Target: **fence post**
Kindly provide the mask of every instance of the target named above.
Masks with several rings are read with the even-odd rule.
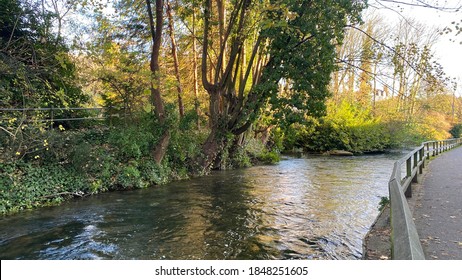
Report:
[[[412,156],[410,156],[406,161],[406,178],[410,178],[412,175]],[[412,197],[412,184],[410,183],[406,191],[405,192],[405,196],[409,198],[410,197]]]
[[[51,112],[50,115],[51,115],[50,128],[54,127],[53,126],[54,113],[53,106],[51,106],[50,111]]]
[[[418,163],[418,154],[420,150],[414,153],[414,162],[413,169],[417,169]],[[417,183],[418,181],[418,176],[416,171],[416,175],[413,177],[412,182]],[[412,173],[412,171],[410,172]],[[410,175],[412,176],[412,174]]]
[[[424,146],[419,150],[420,160],[422,162],[419,169],[419,174],[422,174],[423,172],[423,168],[425,168],[425,146]]]

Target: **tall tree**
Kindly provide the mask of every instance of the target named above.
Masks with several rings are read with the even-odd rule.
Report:
[[[160,125],[163,126],[163,132],[158,143],[153,151],[153,157],[156,163],[160,164],[167,150],[171,135],[170,130],[166,127],[166,113],[163,99],[161,94],[160,87],[161,83],[160,78],[160,66],[159,61],[161,44],[162,42],[163,20],[163,9],[164,5],[163,0],[155,0],[155,20],[152,11],[151,0],[146,0],[146,5],[148,16],[152,42],[152,46],[150,62],[151,78],[151,99],[155,108],[155,113]]]
[[[372,62],[374,54],[372,49],[373,45],[373,40],[369,37],[365,37],[362,42],[360,61],[359,89],[357,94],[358,102],[364,106],[368,106],[370,104],[372,93],[373,95],[371,82],[373,77],[371,76],[373,70],[372,66]],[[372,26],[368,24],[366,31],[368,34],[372,34]]]
[[[177,46],[175,37],[174,24],[173,14],[171,5],[169,1],[170,0],[166,0],[166,11],[168,18],[168,26],[169,34],[171,42],[172,55],[174,64],[174,69],[176,81],[176,85],[178,94],[178,105],[180,117],[183,117],[184,115],[183,93],[181,82],[178,57],[177,50]]]
[[[231,139],[247,130],[259,114],[259,110],[270,100],[277,119],[290,122],[308,115],[321,115],[324,110],[324,101],[328,93],[327,87],[330,75],[334,67],[335,44],[341,41],[345,25],[350,21],[356,22],[363,5],[357,1],[279,1],[255,2],[251,0],[241,0],[229,3],[230,8],[226,17],[220,15],[221,11],[213,6],[211,0],[205,0],[204,5],[204,34],[202,48],[202,83],[209,95],[210,104],[209,108],[211,131],[203,147],[203,156],[198,163],[207,171],[214,163],[220,162],[220,152],[224,150]],[[291,96],[278,96],[278,83],[290,84]],[[213,29],[223,30],[218,42],[211,37]],[[251,52],[245,62],[241,51],[249,45]],[[246,63],[244,74],[239,75],[242,63]],[[211,78],[208,74],[211,69],[215,70]]]

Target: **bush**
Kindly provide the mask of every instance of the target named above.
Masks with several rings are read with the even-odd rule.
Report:
[[[390,201],[388,197],[381,197],[381,201],[380,199],[378,210],[381,211],[390,203]]]
[[[88,182],[83,176],[71,170],[59,165],[52,165],[40,166],[28,163],[20,162],[15,163],[0,164],[0,184],[1,188],[0,197],[0,213],[15,212],[24,209],[29,209],[42,204],[61,202],[67,196],[72,196],[73,194],[80,195],[88,190]]]
[[[257,158],[261,161],[268,164],[275,164],[279,162],[280,160],[280,158],[279,153],[278,153],[274,151],[268,151],[263,153]]]
[[[122,190],[138,188],[145,187],[145,183],[144,185],[140,179],[141,179],[141,174],[136,165],[136,163],[132,163],[128,165],[123,167],[117,177],[116,189],[122,189]]]
[[[191,168],[192,165],[190,161],[198,157],[201,152],[202,144],[207,137],[207,131],[197,129],[197,116],[195,112],[187,112],[180,122],[179,124],[179,128],[171,128],[171,137],[166,156],[169,164],[173,170],[185,168],[186,167]],[[183,175],[177,174],[181,177],[185,177]],[[183,171],[178,173],[184,173]]]
[[[230,156],[230,168],[243,168],[252,166],[251,159],[248,152],[247,151],[245,145],[244,147],[240,146],[242,147],[237,147],[234,151]]]
[[[161,165],[156,164],[153,160],[149,159],[144,159],[140,161],[138,168],[146,185],[160,185],[169,182],[170,178],[171,171],[168,167]]]
[[[390,144],[390,139],[386,130],[386,126],[382,124],[378,118],[374,118],[369,110],[344,101],[339,104],[330,103],[328,107],[328,115],[317,121],[310,121],[309,125],[293,124],[286,131],[286,137],[288,141],[286,148],[302,148],[307,151],[322,152],[332,150],[345,150],[355,153],[359,153],[385,150]]]
[[[141,126],[131,126],[115,129],[109,133],[108,144],[114,147],[117,152],[119,159],[126,162],[132,159],[138,159],[145,155],[149,154],[152,147],[152,143],[154,142],[154,137],[150,131],[145,129]]]
[[[462,122],[461,124],[457,124],[452,127],[449,132],[453,138],[458,138],[462,137]]]

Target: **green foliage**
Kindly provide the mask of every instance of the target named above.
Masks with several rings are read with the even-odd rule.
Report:
[[[118,175],[116,188],[125,190],[128,189],[141,188],[139,187],[145,186],[144,185],[140,179],[141,177],[140,171],[138,170],[136,162],[127,165],[121,168],[120,172]]]
[[[326,121],[330,123],[332,127],[337,133],[343,149],[356,153],[375,151],[383,151],[388,146],[389,142],[384,126],[381,124],[380,119],[374,118],[369,109],[343,101],[340,105],[331,104],[331,113],[326,117]]]
[[[68,49],[59,35],[53,33],[53,23],[56,18],[55,14],[42,10],[38,1],[8,0],[0,0],[0,108],[47,108],[80,107],[88,100],[88,96],[83,94],[76,81],[76,69]],[[7,162],[22,160],[37,162],[47,160],[53,161],[53,157],[62,156],[58,150],[50,147],[61,144],[54,141],[55,136],[47,132],[52,124],[42,122],[43,119],[67,117],[67,112],[53,109],[53,113],[46,111],[31,112],[25,111],[15,111],[3,112],[0,121],[0,162]]]
[[[284,138],[284,134],[283,130],[279,127],[276,128],[272,130],[271,131],[270,139],[271,141],[270,146],[271,146],[273,150],[280,152],[284,150],[284,143],[285,139]],[[292,141],[288,139],[286,139],[289,141]]]
[[[462,124],[457,124],[453,126],[450,130],[451,131],[449,131],[453,138],[458,138],[462,137]]]
[[[0,0],[0,107],[32,108],[41,107],[75,107],[87,101],[87,96],[83,94],[76,84],[75,77],[75,67],[61,38],[57,38],[51,31],[52,29],[51,23],[55,14],[44,12],[35,4],[29,1],[9,0]]]
[[[197,119],[198,117],[195,111],[187,111],[181,120],[176,119],[169,122],[177,122],[177,124],[171,124],[171,137],[167,152],[167,158],[170,165],[176,169],[190,165],[192,159],[195,159],[201,152],[202,143],[204,142],[207,136],[207,131],[202,131],[197,129]],[[175,107],[170,106],[170,116],[177,114]]]
[[[230,157],[230,168],[236,168],[249,167],[256,163],[274,164],[280,161],[280,157],[279,155],[280,151],[275,143],[263,143],[259,138],[249,137],[242,146],[235,147]]]
[[[47,203],[57,203],[62,201],[65,197],[70,196],[83,194],[82,191],[87,190],[87,183],[84,177],[77,173],[60,165],[51,165],[39,166],[28,163],[19,162],[19,163],[0,164],[0,213],[14,212],[25,209],[29,209]]]
[[[280,154],[274,151],[267,151],[263,153],[257,158],[261,161],[261,162],[269,164],[275,164],[279,162],[280,160]]]
[[[230,159],[230,163],[228,168],[243,168],[252,166],[251,158],[248,153],[245,147],[240,146],[236,148],[232,154]]]
[[[310,126],[296,124],[289,127],[286,133],[289,140],[289,148],[298,147],[309,151],[322,152],[332,150],[344,150],[356,153],[382,151],[390,146],[390,138],[387,133],[386,128],[378,119],[373,117],[370,111],[354,104],[344,101],[339,104],[329,104],[328,115],[316,122],[312,121]]]
[[[94,62],[98,66],[91,70],[101,83],[100,93],[104,106],[110,109],[111,114],[117,113],[125,117],[123,118],[132,117],[136,111],[141,109],[146,102],[149,95],[149,74],[148,69],[145,64],[141,62],[139,54],[130,50],[130,43],[124,46],[120,46],[119,40],[106,35],[100,40],[96,40],[98,46],[93,46],[91,56]]]
[[[11,123],[0,123],[7,140],[1,139],[2,167],[0,179],[2,190],[2,212],[32,207],[48,200],[63,200],[66,196],[58,193],[80,193],[89,194],[112,190],[142,188],[154,184],[162,184],[174,178],[184,178],[195,169],[194,159],[199,158],[208,131],[197,129],[198,117],[196,112],[188,112],[181,120],[176,113],[176,104],[167,104],[165,118],[161,125],[146,114],[139,113],[143,109],[150,111],[147,105],[151,77],[145,53],[150,43],[144,5],[133,5],[132,1],[117,1],[113,4],[121,18],[110,20],[100,10],[94,12],[99,34],[91,43],[87,57],[77,57],[88,63],[89,80],[98,80],[97,89],[105,106],[114,110],[108,112],[130,117],[118,121],[112,129],[89,128],[72,131],[62,131],[45,126],[38,121],[28,128],[21,127],[25,119],[19,115],[11,116]],[[244,76],[242,64],[253,63],[249,69],[264,61],[250,60],[251,55],[242,54],[241,50],[251,52],[256,36],[261,38],[257,57],[267,57],[261,78],[251,73],[246,83],[236,80],[223,81],[224,88],[234,83],[235,89],[226,89],[221,116],[212,116],[223,129],[217,138],[223,139],[224,149],[219,151],[225,167],[249,166],[257,160],[273,163],[279,160],[279,153],[283,148],[284,134],[289,138],[291,145],[312,145],[306,139],[324,125],[332,130],[331,135],[319,135],[319,139],[333,137],[341,138],[339,143],[357,150],[350,138],[363,133],[358,127],[329,119],[305,129],[294,129],[287,133],[273,128],[270,142],[250,138],[236,142],[236,134],[257,118],[261,108],[269,104],[272,116],[281,123],[306,123],[307,116],[321,116],[324,112],[330,74],[334,68],[335,47],[342,39],[345,24],[358,21],[362,5],[356,1],[312,1],[308,9],[298,1],[275,1],[238,5],[232,1],[224,3],[232,11],[235,7],[237,16],[243,8],[243,29],[237,26],[230,28],[230,51],[239,50],[238,58],[224,60],[238,63],[228,68],[237,76]],[[0,107],[78,107],[89,99],[76,84],[75,68],[68,50],[59,35],[53,34],[53,21],[57,15],[45,12],[29,1],[15,0],[0,0]],[[151,153],[165,130],[169,130],[171,138],[164,161],[160,165],[153,162]],[[165,72],[161,73],[163,94],[170,95],[165,89],[168,85]],[[278,83],[286,85],[288,90],[282,93],[278,90]],[[219,25],[213,18],[211,38]],[[260,23],[250,16],[254,14],[264,17]],[[210,48],[219,41],[216,36],[210,40]],[[198,29],[203,22],[203,18],[196,21]],[[190,37],[182,43],[189,46]],[[80,4],[88,8],[87,0]],[[210,60],[217,55],[209,53]]]
[[[388,197],[381,197],[381,199],[379,203],[379,207],[378,210],[381,211],[390,203],[390,201]]]
[[[116,149],[118,158],[124,161],[128,161],[132,159],[139,159],[143,156],[149,154],[154,140],[154,136],[147,130],[142,126],[136,126],[132,125],[111,131],[108,138],[108,143]]]
[[[259,139],[251,137],[245,141],[244,149],[246,153],[250,158],[254,159],[258,158],[261,154],[267,151],[266,145]]]
[[[0,208],[2,213],[12,212],[50,203],[57,203],[73,196],[72,194],[85,195],[114,190],[123,190],[148,187],[154,185],[164,184],[175,179],[183,179],[188,177],[192,170],[188,169],[192,161],[200,152],[201,145],[207,136],[205,131],[197,130],[196,125],[196,117],[188,112],[181,121],[173,116],[169,121],[172,127],[178,126],[184,129],[172,129],[172,135],[166,159],[160,166],[153,161],[151,154],[152,148],[162,131],[156,124],[152,117],[142,115],[137,119],[133,119],[130,124],[123,124],[110,128],[96,127],[76,130],[44,129],[37,135],[37,150],[32,149],[26,154],[22,154],[23,149],[18,157],[8,158],[2,155],[0,180],[1,202]],[[30,131],[38,131],[32,127]]]
[[[261,91],[263,96],[268,96],[271,104],[275,119],[280,123],[288,125],[295,122],[302,123],[309,116],[319,117],[325,113],[325,100],[329,95],[328,86],[331,74],[335,67],[335,44],[343,40],[344,26],[350,23],[359,21],[361,11],[364,7],[360,1],[330,1],[314,1],[309,4],[309,9],[306,5],[302,5],[297,1],[271,1],[269,7],[266,7],[265,17],[262,23],[262,35],[270,40],[269,52],[271,59],[263,74],[262,83],[254,90]],[[278,83],[287,89],[282,91],[277,87]]]
[[[419,127],[415,124],[409,123],[409,124],[402,121],[392,121],[386,124],[388,134],[390,138],[390,147],[403,148],[418,145],[424,141],[429,140],[419,132]]]
[[[159,185],[167,183],[171,180],[170,175],[171,177],[172,172],[169,166],[160,165],[156,164],[153,160],[149,159],[143,159],[139,164],[138,168],[146,185]]]

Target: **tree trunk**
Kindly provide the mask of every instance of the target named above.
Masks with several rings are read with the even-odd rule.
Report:
[[[160,75],[159,56],[162,38],[163,18],[163,0],[156,0],[156,23],[154,27],[154,18],[152,13],[151,0],[146,0],[147,9],[151,33],[151,36],[153,43],[151,54],[150,68],[152,77],[151,78],[151,99],[155,109],[155,113],[161,126],[166,125],[166,119],[164,103],[160,91]],[[170,138],[170,132],[168,128],[164,128],[164,131],[152,154],[154,159],[157,164],[161,163],[164,156],[165,156]]]
[[[217,163],[217,157],[222,153],[225,146],[226,136],[228,132],[227,130],[226,121],[222,113],[221,100],[222,98],[220,92],[216,90],[212,90],[208,92],[210,97],[209,110],[210,116],[209,114],[210,124],[211,130],[208,137],[202,147],[202,154],[201,158],[197,161],[199,165],[200,171],[202,174],[206,173],[211,169],[219,167],[220,164],[219,159]]]
[[[200,122],[199,118],[200,112],[200,105],[198,95],[198,70],[197,53],[196,32],[196,24],[195,5],[194,7],[195,3],[193,0],[193,5],[192,24],[193,42],[192,46],[193,50],[193,74],[194,96],[194,104],[196,113],[198,117],[197,122],[197,127],[200,128]]]
[[[210,170],[214,168],[214,164],[220,152],[222,152],[225,145],[225,133],[218,128],[212,128],[212,129],[208,137],[202,147],[202,151],[203,155],[198,161],[199,167],[200,168],[199,173],[206,174]]]
[[[177,50],[176,42],[175,38],[174,27],[172,11],[171,6],[168,0],[166,2],[167,9],[166,10],[168,18],[168,23],[169,33],[171,41],[172,47],[172,53],[174,64],[175,76],[177,81],[178,101],[178,105],[180,118],[184,117],[184,107],[182,97],[182,88],[179,69],[179,64]]]
[[[166,128],[161,138],[157,144],[153,153],[153,158],[156,163],[159,164],[161,163],[167,151],[167,150],[171,136],[170,130]]]
[[[223,50],[223,54],[227,53],[226,47],[225,32],[225,3],[223,3],[223,0],[217,0],[218,17],[219,33],[219,42],[220,46]],[[219,77],[221,77],[225,69],[224,69],[226,62],[226,57],[227,56],[223,55],[221,57],[221,61],[219,61],[219,65],[221,65],[220,69],[217,69],[217,73],[220,73]]]
[[[232,30],[236,34],[242,34],[245,27],[245,21],[251,0],[241,0],[231,13],[228,25],[225,24],[226,12],[224,1],[217,1],[219,34],[218,47],[213,48],[219,51],[218,56],[209,56],[209,50],[212,46],[211,23],[213,18],[211,14],[213,6],[211,0],[206,0],[204,4],[204,29],[202,45],[202,83],[210,98],[209,115],[211,132],[202,147],[202,155],[197,161],[203,173],[213,168],[220,167],[222,163],[221,155],[225,154],[222,150],[227,148],[230,135],[236,136],[245,132],[250,124],[250,121],[246,122],[248,116],[244,111],[244,104],[252,101],[254,97],[244,96],[245,85],[248,81],[255,57],[263,39],[259,38],[253,51],[250,63],[244,63],[244,38],[239,35],[229,36]],[[246,64],[248,71],[243,72]],[[254,82],[257,77],[253,77]]]

